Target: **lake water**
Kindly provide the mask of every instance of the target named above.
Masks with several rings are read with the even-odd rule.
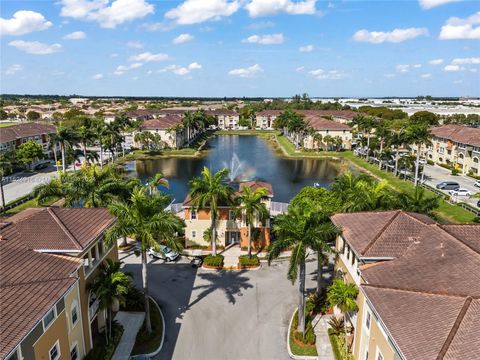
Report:
[[[337,175],[346,170],[347,166],[344,161],[331,159],[292,159],[281,156],[265,139],[255,136],[222,135],[211,138],[208,142],[208,152],[203,158],[161,158],[153,160],[139,160],[127,163],[126,167],[131,176],[136,176],[144,180],[158,172],[162,172],[168,179],[170,183],[170,189],[166,190],[175,198],[175,202],[182,202],[188,192],[188,182],[194,177],[199,176],[205,165],[215,172],[226,167],[231,169],[230,175],[235,181],[260,180],[269,182],[273,185],[274,200],[280,202],[287,202],[299,192],[304,186],[312,186],[314,182],[326,187],[334,180]]]

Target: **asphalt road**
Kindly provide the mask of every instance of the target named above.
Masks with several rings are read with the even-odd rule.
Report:
[[[192,268],[188,263],[165,264],[160,260],[155,260],[149,263],[149,283],[150,293],[160,304],[164,312],[166,324],[166,334],[164,346],[161,352],[155,359],[201,360],[251,360],[255,359],[270,360],[289,359],[286,348],[286,336],[290,317],[295,308],[297,299],[297,284],[293,285],[286,279],[288,261],[281,261],[254,271],[231,271],[215,272]],[[138,287],[141,283],[141,275],[140,258],[121,252],[120,257],[125,263],[124,270],[133,273]],[[307,288],[314,288],[316,279],[315,262],[307,263]]]

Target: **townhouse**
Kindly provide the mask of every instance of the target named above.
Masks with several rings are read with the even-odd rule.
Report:
[[[464,174],[472,173],[474,175],[480,176],[480,128],[474,128],[461,125],[450,124],[434,128],[430,131],[432,132],[431,144],[424,149],[427,159],[437,163],[451,165],[458,169]]]
[[[321,148],[326,150],[342,148],[340,149],[350,150],[352,147],[352,131],[351,127],[345,124],[315,116],[307,115],[305,119],[307,120],[315,134],[321,135],[321,140],[317,140],[313,134],[309,134],[303,138],[303,147],[306,149],[317,149]]]
[[[358,113],[354,111],[350,110],[294,110],[297,112],[304,115],[305,117],[309,117],[322,118],[332,120],[338,123],[345,124],[349,124]],[[273,129],[273,123],[275,120],[284,110],[264,110],[256,113],[256,127],[262,129]]]
[[[0,152],[5,151],[15,150],[22,144],[31,140],[41,145],[42,145],[43,151],[46,157],[50,157],[53,156],[50,144],[50,135],[54,134],[56,130],[55,126],[37,123],[24,123],[3,128],[0,130]]]
[[[244,215],[235,218],[236,207],[222,204],[218,207],[218,215],[216,227],[217,239],[218,246],[227,246],[233,244],[238,244],[242,247],[248,247],[248,230]],[[211,213],[209,208],[196,211],[192,206],[191,199],[188,195],[182,205],[186,225],[185,232],[186,246],[198,245],[201,246],[208,246],[209,244],[204,238],[205,231],[210,230],[211,224]],[[255,240],[252,236],[254,246],[260,248],[270,245],[270,219],[266,219],[262,224],[257,218],[252,227],[258,229],[258,236]],[[268,194],[262,201],[269,210],[271,207],[271,200],[273,197],[273,192],[271,184],[259,180],[239,183],[239,191],[248,186],[254,190],[258,188],[267,188]]]
[[[182,125],[182,117],[180,116],[167,114],[153,119],[143,121],[142,125],[140,126],[140,130],[159,135],[162,142],[167,146],[171,148],[180,148],[186,143],[187,139],[186,131]],[[140,143],[134,142],[136,147],[140,147]]]
[[[342,229],[342,235],[337,237],[336,246],[339,255],[335,265],[336,275],[356,284],[360,290],[357,300],[358,312],[348,314],[354,328],[352,348],[354,358],[363,360],[412,359],[476,359],[480,350],[480,337],[478,333],[480,320],[480,225],[439,225],[425,215],[400,211],[383,211],[332,215],[332,221]]]
[[[232,110],[222,109],[214,109],[212,110],[206,110],[206,114],[215,117],[217,121],[217,125],[219,129],[226,130],[231,130],[239,128],[239,124],[240,118],[239,114]]]
[[[100,264],[107,258],[118,261],[118,253],[116,244],[107,245],[104,241],[104,233],[116,221],[106,209],[62,208],[29,208],[11,217],[2,219],[0,225],[1,232],[0,243],[0,301],[2,305],[0,309],[0,359],[12,360],[19,359],[82,359],[90,351],[105,323],[105,314],[99,310],[99,301],[89,287],[98,273]]]

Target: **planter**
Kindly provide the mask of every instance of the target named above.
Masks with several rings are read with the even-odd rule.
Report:
[[[316,346],[316,344],[311,344],[313,345],[307,344],[306,344],[298,340],[294,337],[293,337],[292,341],[296,344],[302,347],[309,348],[315,348]]]
[[[238,263],[237,266],[238,269],[248,269],[246,270],[258,269],[262,266],[258,265],[243,265],[243,266]]]
[[[204,264],[203,263],[202,268],[212,270],[222,270],[223,268],[223,266],[213,266]]]

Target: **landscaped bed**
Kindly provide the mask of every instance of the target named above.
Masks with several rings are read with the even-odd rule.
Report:
[[[219,255],[213,256],[214,255],[209,255],[205,257],[203,262],[203,266],[207,268],[219,269],[223,268],[224,263],[224,259],[223,255]]]
[[[241,255],[239,258],[239,265],[238,263],[239,268],[255,268],[260,266],[260,260],[257,255],[253,255],[250,257],[247,255]]]
[[[145,329],[145,320],[142,327],[139,331],[137,335],[135,344],[133,349],[131,355],[148,354],[155,352],[159,347],[161,343],[163,336],[164,329],[163,328],[163,322],[162,317],[158,308],[155,302],[151,299],[149,300],[150,312],[150,316],[152,328],[152,333],[148,334]]]
[[[298,313],[299,312],[295,311],[289,332],[289,342],[290,350],[293,355],[302,356],[317,356],[317,351],[315,343],[316,339],[312,325],[311,319],[306,318],[305,337],[301,333],[296,331],[298,324]]]
[[[354,355],[349,352],[347,356],[345,353],[345,345],[344,334],[334,334],[334,333],[331,328],[328,331],[329,337],[332,347],[335,359],[336,360],[354,360],[353,356]]]
[[[112,338],[108,344],[106,343],[105,334],[99,334],[95,339],[93,347],[87,355],[86,354],[85,360],[109,360],[112,358],[118,344],[122,336],[124,329],[122,325],[116,321],[113,321],[112,326]]]

